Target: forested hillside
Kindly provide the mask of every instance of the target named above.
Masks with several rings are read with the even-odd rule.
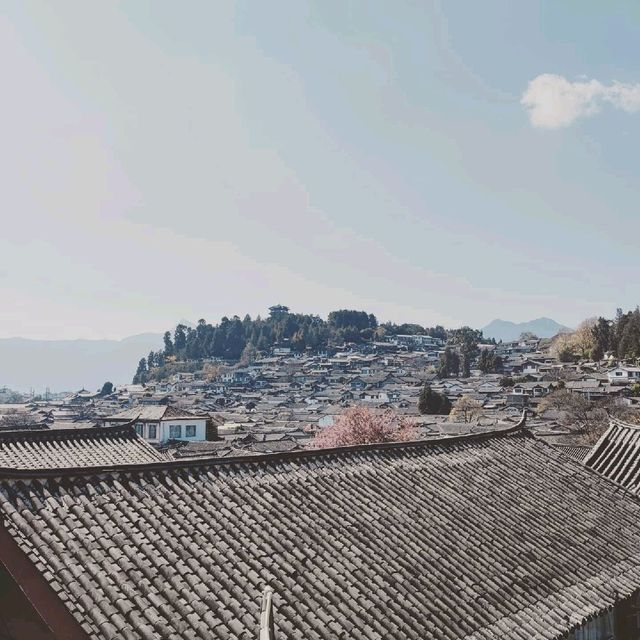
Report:
[[[164,335],[164,349],[150,352],[148,356],[140,360],[134,382],[141,382],[151,377],[162,376],[168,362],[200,361],[204,359],[217,358],[234,361],[251,358],[259,352],[267,352],[277,346],[289,347],[292,351],[301,353],[308,349],[317,351],[332,345],[369,342],[383,339],[388,335],[409,334],[424,334],[446,339],[447,331],[441,326],[427,328],[416,324],[379,323],[375,316],[364,311],[340,310],[331,312],[326,320],[316,315],[292,313],[285,306],[277,305],[271,308],[267,318],[245,316],[243,320],[237,316],[222,318],[219,324],[214,325],[201,318],[194,329],[179,323],[173,332],[167,331]]]

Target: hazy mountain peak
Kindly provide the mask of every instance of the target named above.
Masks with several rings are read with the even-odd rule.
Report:
[[[494,320],[481,329],[485,337],[505,341],[512,341],[518,339],[521,334],[529,332],[541,338],[549,338],[561,332],[570,330],[569,328],[550,318],[543,317],[525,322],[517,323],[510,321],[499,319]]]

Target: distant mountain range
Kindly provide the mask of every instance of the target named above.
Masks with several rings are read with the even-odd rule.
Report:
[[[6,386],[16,391],[27,392],[32,388],[39,394],[49,386],[52,392],[81,389],[98,390],[105,381],[111,381],[116,385],[130,382],[138,360],[149,353],[162,347],[163,339],[161,334],[145,333],[118,340],[33,340],[21,338],[0,339],[0,387]]]
[[[491,322],[482,329],[483,335],[488,338],[493,338],[498,341],[512,341],[518,339],[522,333],[531,333],[540,338],[550,338],[562,332],[570,331],[571,329],[559,323],[552,319],[543,317],[526,322],[518,323],[496,319]]]

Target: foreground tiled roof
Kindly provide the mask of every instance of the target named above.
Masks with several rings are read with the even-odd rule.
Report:
[[[0,476],[0,515],[10,537],[35,566],[91,638],[236,639],[257,638],[262,590],[272,586],[275,624],[279,640],[554,639],[640,588],[640,501],[623,496],[613,484],[527,434],[508,432],[496,435],[481,434],[436,441],[295,452],[232,460],[173,462],[99,471],[5,472]]]
[[[627,424],[615,419],[611,419],[609,427],[589,453],[584,461],[585,465],[636,494],[640,494],[640,425]]]
[[[0,433],[0,467],[22,469],[63,468],[109,466],[121,464],[140,464],[161,461],[167,459],[137,435],[131,426],[127,425],[121,427],[59,430],[17,431]]]

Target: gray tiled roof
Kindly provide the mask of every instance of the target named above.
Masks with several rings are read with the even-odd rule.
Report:
[[[189,411],[170,406],[160,405],[146,405],[144,406],[138,406],[127,409],[111,416],[105,418],[106,421],[113,421],[117,420],[126,421],[138,420],[145,421],[157,421],[170,418],[177,419],[183,418],[185,419],[199,417],[207,417],[206,414],[195,414]]]
[[[120,427],[4,432],[0,433],[0,467],[23,469],[89,467],[127,464],[140,464],[165,460],[167,459],[136,434],[131,425]]]
[[[636,494],[640,494],[640,425],[627,424],[615,419],[611,419],[609,427],[586,457],[584,461],[585,465]]]
[[[615,485],[526,434],[505,432],[433,441],[298,452],[231,460],[175,462],[96,472],[3,472],[0,476],[0,512],[5,528],[92,638],[256,639],[262,589],[271,585],[277,636],[280,640],[393,639],[555,639],[640,588],[640,525],[638,500],[622,496]]]
[[[578,461],[582,462],[587,456],[591,449],[589,446],[585,446],[572,444],[554,444],[555,447],[564,454]]]

